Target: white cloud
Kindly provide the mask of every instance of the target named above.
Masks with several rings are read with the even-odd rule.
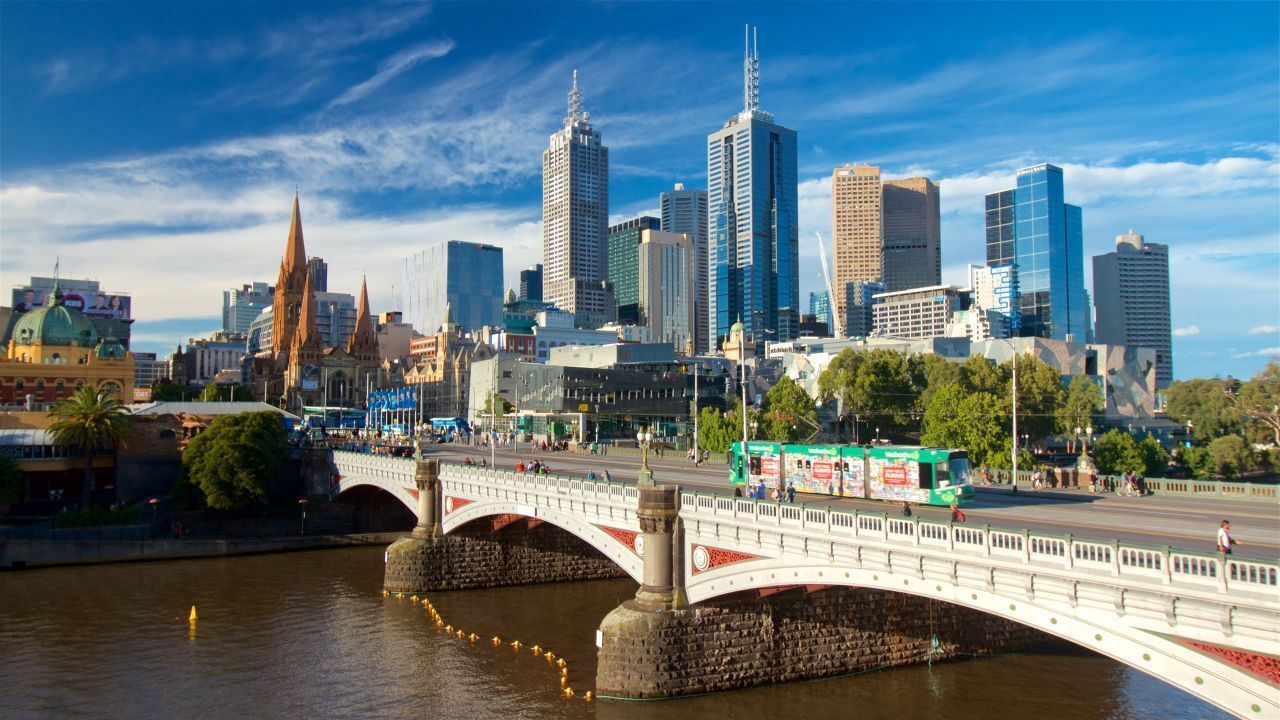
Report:
[[[1261,325],[1251,328],[1250,333],[1257,335],[1275,335],[1280,333],[1280,326],[1272,325]]]
[[[1197,335],[1201,332],[1199,327],[1193,325],[1187,327],[1177,328],[1172,331],[1172,335],[1175,337],[1189,337]]]
[[[1265,348],[1255,351],[1237,353],[1230,356],[1234,359],[1242,359],[1256,357],[1280,357],[1280,347]]]
[[[344,93],[330,102],[330,107],[346,105],[357,101],[374,91],[395,77],[411,69],[423,61],[435,59],[445,56],[454,49],[454,42],[449,39],[425,43],[400,51],[383,62],[376,73],[368,79],[347,89]]]

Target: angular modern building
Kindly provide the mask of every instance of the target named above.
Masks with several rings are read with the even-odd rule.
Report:
[[[499,327],[503,320],[503,249],[497,246],[450,240],[413,255],[405,260],[402,281],[402,310],[406,321],[419,331],[428,334],[435,333],[444,321],[446,309],[451,309],[453,323],[469,331],[477,331],[484,326]]]
[[[1156,351],[1156,384],[1159,389],[1172,384],[1171,312],[1170,305],[1168,250],[1166,245],[1145,242],[1144,237],[1131,231],[1116,237],[1116,251],[1093,257],[1093,295],[1096,311],[1096,342],[1111,345],[1151,348]]]
[[[274,299],[274,288],[266,282],[254,282],[223,292],[222,321],[222,333],[244,335],[248,333],[250,325],[263,310],[272,306]]]
[[[827,290],[816,292],[810,292],[809,297],[809,314],[815,316],[816,320],[825,323],[830,327],[831,323],[831,298]]]
[[[526,269],[521,271],[519,275],[519,291],[518,300],[541,302],[543,295],[543,266],[538,263]]]
[[[844,285],[845,315],[846,320],[841,329],[845,337],[864,337],[871,336],[875,330],[873,310],[875,303],[875,296],[888,291],[884,283],[876,281],[852,280]]]
[[[1016,265],[1020,294],[1020,336],[1041,337],[1085,343],[1091,339],[1090,315],[1083,276],[1082,208],[1064,202],[1063,170],[1049,163],[1018,170],[1015,188],[985,195],[987,266]]]
[[[692,237],[695,260],[695,290],[693,294],[695,306],[695,351],[700,354],[708,352],[708,309],[709,305],[708,274],[708,208],[707,191],[698,189],[686,189],[683,184],[676,183],[673,191],[663,192],[660,197],[661,221],[661,230],[665,232],[688,234]]]
[[[618,323],[626,325],[643,325],[639,283],[640,245],[644,231],[660,229],[660,219],[649,216],[642,216],[616,224],[608,229],[607,275],[612,286],[615,309],[614,317]]]
[[[797,335],[799,319],[797,170],[797,133],[776,123],[772,115],[759,109],[759,57],[749,44],[744,59],[744,108],[720,129],[708,135],[709,336],[708,347],[719,348],[734,323],[741,321],[746,338],[762,349],[766,340],[786,341]]]
[[[941,284],[939,185],[924,176],[898,180],[884,180],[882,187],[882,256],[883,282],[893,291]]]
[[[602,145],[600,133],[590,125],[589,114],[584,111],[575,69],[563,129],[552,135],[543,156],[543,299],[574,315],[579,327],[597,327],[612,319],[613,302],[606,273],[608,205],[608,148]]]

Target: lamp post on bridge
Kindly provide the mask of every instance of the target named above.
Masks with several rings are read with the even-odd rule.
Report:
[[[655,484],[653,475],[648,465],[648,452],[653,439],[653,434],[651,430],[643,427],[637,434],[637,443],[641,450],[642,456],[642,464],[638,479],[638,485],[643,486],[652,486]]]

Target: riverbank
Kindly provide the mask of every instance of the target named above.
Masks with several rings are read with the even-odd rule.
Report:
[[[367,545],[387,546],[406,533],[400,532],[207,538],[159,539],[82,540],[16,539],[0,540],[0,570],[13,570],[113,563],[124,563],[266,554]]]

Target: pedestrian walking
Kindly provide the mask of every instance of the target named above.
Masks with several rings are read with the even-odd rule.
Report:
[[[1225,554],[1232,554],[1232,547],[1241,543],[1235,540],[1230,533],[1230,521],[1223,520],[1218,531],[1217,536],[1218,552]]]
[[[966,517],[962,511],[958,508],[958,504],[952,503],[950,507],[951,511],[951,520],[953,523],[958,522],[962,523],[966,521]]]
[[[795,487],[793,483],[788,483],[787,490],[787,499],[788,503],[794,504],[795,500]]]
[[[603,480],[607,483],[611,483],[611,476],[609,470],[605,469],[603,472]]]
[[[905,517],[911,517],[913,513],[911,508],[909,502],[904,500],[902,504],[902,515]]]

